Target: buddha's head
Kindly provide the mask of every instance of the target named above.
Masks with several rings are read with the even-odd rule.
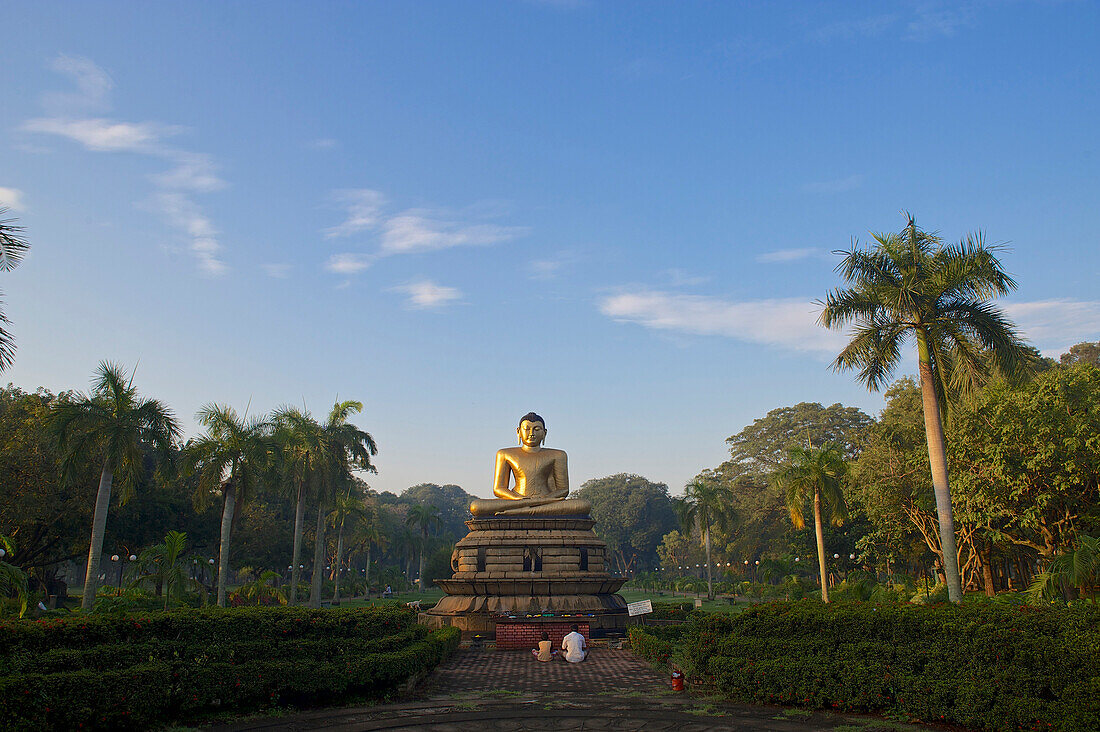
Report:
[[[545,438],[547,432],[543,418],[534,412],[530,412],[521,418],[517,431],[520,444],[525,447],[539,447]]]

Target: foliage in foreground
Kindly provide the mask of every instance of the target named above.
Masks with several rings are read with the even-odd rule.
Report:
[[[692,679],[729,698],[752,702],[871,712],[888,712],[927,722],[944,722],[991,730],[1045,729],[1070,730],[1100,729],[1100,670],[1095,663],[1100,651],[1100,610],[1093,606],[1066,608],[1037,608],[989,605],[927,606],[800,602],[759,605],[736,615],[712,615],[688,625],[665,629],[630,629],[634,652],[656,663],[675,663]]]
[[[315,611],[296,608],[241,608],[229,611],[213,608],[143,615],[82,617],[69,620],[0,622],[0,717],[9,729],[72,728],[143,729],[219,711],[241,712],[285,705],[304,706],[338,702],[349,697],[378,697],[390,692],[409,679],[434,667],[457,647],[460,635],[452,628],[431,632],[416,623],[414,614],[402,608]]]

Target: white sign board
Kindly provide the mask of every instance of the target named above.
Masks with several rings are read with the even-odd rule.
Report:
[[[654,612],[653,611],[651,601],[647,599],[647,600],[629,603],[627,606],[629,616],[635,616]]]

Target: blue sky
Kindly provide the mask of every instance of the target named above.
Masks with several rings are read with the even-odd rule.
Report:
[[[456,483],[477,496],[490,494],[493,451],[514,442],[515,421],[530,409],[547,417],[550,445],[569,451],[572,483],[617,472],[636,472],[680,490],[695,473],[725,458],[724,439],[771,409],[803,401],[842,402],[876,414],[882,399],[827,366],[844,338],[816,327],[813,301],[838,284],[830,251],[904,225],[903,208],[951,241],[977,228],[1008,247],[1001,258],[1020,288],[1002,304],[1032,342],[1050,356],[1100,335],[1097,235],[1100,5],[1085,2],[635,3],[518,2],[476,3],[0,3],[7,36],[0,50],[0,199],[25,226],[33,248],[25,263],[0,279],[19,350],[6,378],[23,387],[84,388],[100,359],[138,366],[136,384],[171,405],[195,435],[194,411],[210,400],[262,412],[293,402],[322,415],[337,396],[365,402],[359,421],[381,445],[374,488],[397,491],[419,482]],[[898,375],[915,371],[911,354]]]

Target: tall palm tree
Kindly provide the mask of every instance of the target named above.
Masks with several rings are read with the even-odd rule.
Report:
[[[813,499],[815,529],[822,598],[823,602],[829,603],[825,559],[822,513],[823,507],[828,511],[830,523],[839,527],[846,518],[847,513],[843,495],[842,484],[847,468],[842,452],[835,446],[829,445],[818,449],[795,447],[788,450],[789,462],[772,476],[773,485],[783,492],[792,523],[797,530],[805,527],[804,510],[807,501]]]
[[[297,595],[300,579],[302,538],[304,529],[304,518],[307,502],[317,494],[322,477],[321,464],[325,457],[323,429],[320,424],[306,411],[291,407],[285,407],[276,411],[272,418],[279,450],[280,472],[284,485],[288,486],[295,496],[295,515],[292,544],[291,577],[287,604],[297,605]]]
[[[23,227],[15,225],[15,219],[0,219],[0,271],[9,271],[15,268],[22,260],[25,253],[29,248],[29,242],[22,236]],[[11,335],[4,327],[9,321],[0,308],[0,373],[13,363],[15,348],[14,341]],[[7,208],[0,207],[0,218],[8,212]]]
[[[910,215],[901,233],[874,234],[875,246],[867,250],[854,243],[837,268],[849,287],[828,293],[819,321],[828,329],[853,325],[852,339],[834,361],[834,370],[859,369],[859,379],[875,392],[884,386],[901,358],[901,346],[911,338],[916,341],[929,459],[938,515],[942,557],[951,602],[962,600],[943,427],[948,393],[973,391],[993,372],[1016,378],[1030,370],[1034,357],[1009,320],[988,300],[1011,292],[1017,285],[1005,272],[996,256],[997,247],[986,245],[980,232],[947,247],[937,235],[919,229]]]
[[[727,528],[733,518],[732,507],[732,494],[727,484],[719,479],[698,477],[685,486],[685,495],[675,501],[674,508],[680,520],[681,526],[686,533],[690,533],[694,527],[698,529],[704,545],[706,558],[708,599],[714,599],[711,550],[712,528]]]
[[[82,605],[82,609],[89,612],[94,604],[105,530],[113,485],[117,481],[123,503],[132,496],[134,488],[144,473],[144,447],[150,446],[165,456],[180,430],[170,410],[158,400],[141,398],[121,367],[104,361],[99,366],[90,395],[78,394],[63,397],[54,407],[49,418],[49,427],[61,448],[63,473],[68,477],[72,475],[78,461],[92,459],[103,463],[94,511]]]
[[[268,421],[259,417],[250,418],[239,416],[231,406],[207,404],[197,414],[198,421],[208,431],[185,446],[183,461],[183,475],[197,475],[197,482],[193,500],[197,510],[204,510],[212,498],[220,494],[223,504],[220,532],[217,596],[217,605],[226,606],[226,586],[229,569],[229,556],[232,524],[236,511],[272,480],[271,475],[276,448]]]
[[[377,472],[370,459],[377,454],[377,446],[372,436],[349,421],[351,416],[362,411],[363,405],[359,401],[348,400],[335,403],[323,427],[323,446],[325,458],[320,466],[322,475],[317,496],[317,520],[314,563],[310,600],[311,607],[320,608],[323,577],[321,569],[324,565],[325,549],[324,539],[326,508],[353,480],[352,470]]]
[[[406,514],[406,525],[420,530],[421,534],[419,544],[419,591],[423,592],[425,587],[426,579],[425,575],[427,555],[429,547],[429,536],[442,527],[442,521],[439,508],[433,505],[416,504],[410,507]]]

